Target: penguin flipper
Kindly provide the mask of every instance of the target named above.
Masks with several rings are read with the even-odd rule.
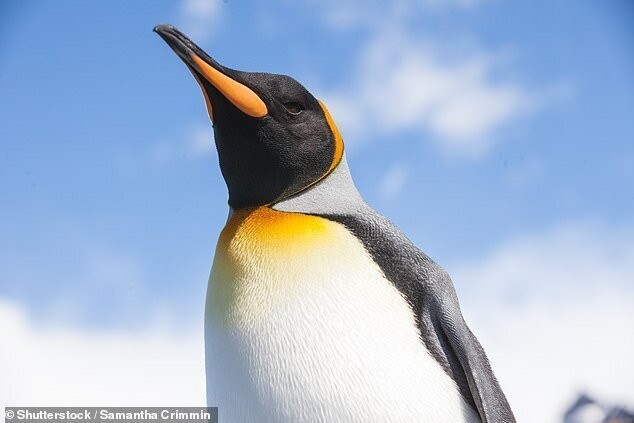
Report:
[[[453,286],[450,286],[450,293],[444,293],[448,298],[440,299],[440,303],[437,309],[437,318],[440,323],[440,328],[448,341],[452,351],[460,363],[467,380],[469,390],[481,419],[482,423],[514,423],[515,419],[508,402],[492,370],[488,359],[481,345],[467,325],[460,310]]]
[[[483,348],[468,327],[462,315],[453,284],[448,274],[437,264],[421,251],[395,226],[389,220],[368,208],[361,213],[347,214],[322,214],[322,216],[341,223],[359,239],[386,276],[399,290],[407,300],[415,313],[422,339],[431,354],[455,381],[466,402],[474,405],[483,423],[514,423],[515,419],[505,396],[492,370]]]

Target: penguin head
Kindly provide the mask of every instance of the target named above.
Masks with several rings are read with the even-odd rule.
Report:
[[[237,71],[219,64],[178,30],[170,25],[160,25],[153,28],[185,63],[199,84],[204,95],[209,116],[213,124],[215,142],[219,157],[220,168],[228,188],[230,206],[234,209],[274,204],[301,192],[325,177],[337,167],[343,155],[343,141],[326,107],[293,78],[285,75]]]

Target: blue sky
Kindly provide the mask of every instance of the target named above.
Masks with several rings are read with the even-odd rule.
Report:
[[[400,226],[421,248],[452,273],[467,317],[488,342],[513,390],[523,380],[503,353],[512,325],[501,330],[489,316],[506,309],[518,327],[551,315],[571,337],[561,339],[562,351],[578,350],[577,311],[591,306],[614,313],[596,320],[626,330],[634,321],[631,311],[619,314],[633,298],[634,218],[634,7],[627,1],[506,2],[499,0],[404,0],[393,2],[259,2],[191,0],[179,2],[4,1],[0,7],[0,197],[0,299],[24,320],[23,331],[72,330],[77,334],[128,333],[157,325],[184,330],[199,324],[215,240],[226,218],[226,191],[218,169],[211,129],[198,88],[185,67],[152,30],[157,23],[175,23],[221,63],[237,69],[290,74],[327,103],[343,134],[352,173],[366,200]],[[634,402],[618,390],[621,378],[634,376],[631,363],[615,383],[603,370],[585,380],[568,379],[557,400],[569,399],[576,389],[614,387],[606,396]],[[619,350],[625,358],[634,344],[631,335]],[[597,353],[586,360],[619,361]]]

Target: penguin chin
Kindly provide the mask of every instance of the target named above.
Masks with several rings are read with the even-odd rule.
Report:
[[[279,122],[272,118],[253,120],[223,108],[222,116],[218,110],[214,131],[216,146],[218,152],[220,168],[228,189],[229,205],[235,209],[263,206],[270,206],[303,191],[316,183],[329,172],[331,150],[323,147],[327,141],[320,141],[322,145],[311,145],[291,138],[291,133],[287,135]],[[309,148],[302,151],[301,148],[307,144]]]

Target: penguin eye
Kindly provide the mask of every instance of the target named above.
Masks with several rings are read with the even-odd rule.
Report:
[[[285,108],[290,114],[297,115],[301,113],[303,109],[301,105],[299,103],[295,102],[288,102],[283,104]]]

